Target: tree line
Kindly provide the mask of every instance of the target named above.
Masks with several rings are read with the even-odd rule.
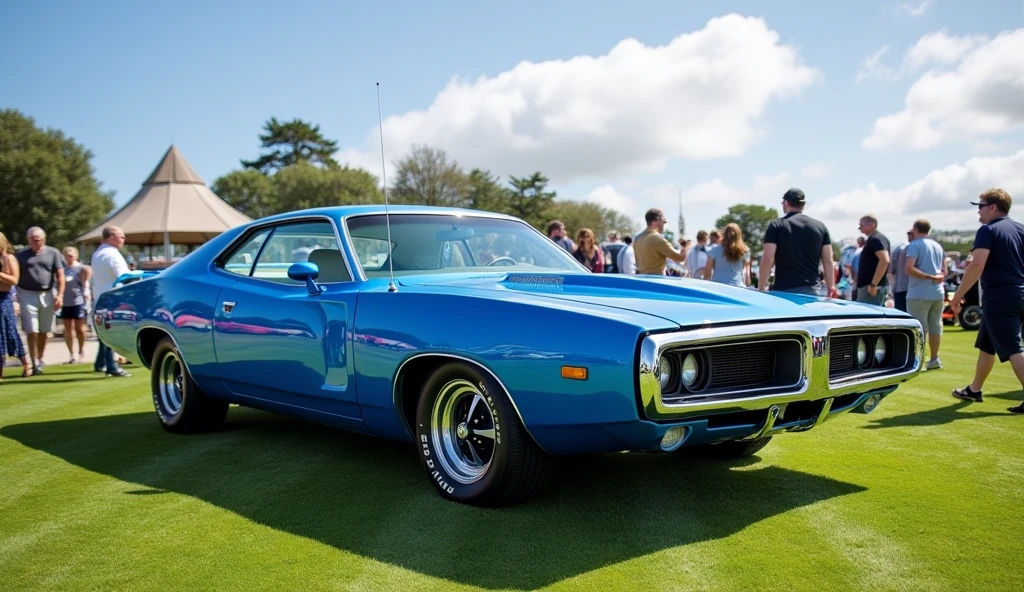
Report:
[[[114,191],[104,191],[91,163],[94,153],[59,130],[37,126],[34,119],[12,109],[0,110],[0,228],[15,245],[23,242],[26,230],[35,224],[45,227],[50,245],[64,246],[111,214],[114,206]],[[266,122],[258,140],[263,153],[253,160],[240,159],[241,168],[217,178],[210,188],[225,201],[252,218],[313,207],[355,204],[382,204],[384,200],[378,177],[366,170],[339,164],[333,157],[339,143],[325,137],[318,126],[298,119],[283,122],[273,117]],[[560,219],[571,233],[590,227],[600,240],[612,229],[627,235],[644,227],[643,222],[593,202],[562,199],[548,187],[549,180],[540,170],[502,178],[479,167],[467,172],[441,149],[418,144],[390,168],[388,195],[390,203],[461,207],[503,213],[521,218],[543,232],[551,220]],[[759,253],[766,225],[779,215],[776,210],[757,205],[737,204],[715,223],[719,230],[732,221],[739,224],[753,253]]]
[[[210,188],[229,204],[252,218],[311,207],[384,203],[378,177],[363,169],[341,165],[332,156],[337,149],[337,141],[324,137],[317,125],[297,119],[285,122],[272,118],[265,123],[259,146],[266,151],[254,160],[241,160],[242,168],[215,179]],[[557,199],[557,192],[548,189],[549,179],[538,170],[521,176],[509,175],[505,181],[488,170],[475,168],[467,172],[441,149],[415,144],[409,154],[393,164],[393,181],[388,188],[388,202],[398,205],[420,205],[468,208],[514,215],[543,231],[552,219],[561,219],[569,229],[591,228],[600,238],[610,231],[631,232],[641,224],[621,213],[592,202]]]

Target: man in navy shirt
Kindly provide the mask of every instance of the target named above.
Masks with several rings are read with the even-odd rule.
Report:
[[[1010,362],[1018,379],[1024,388],[1024,348],[1021,343],[1024,320],[1024,225],[1008,218],[1011,204],[1011,196],[1003,189],[991,189],[979,195],[979,202],[970,202],[978,207],[980,221],[984,224],[978,231],[972,248],[973,260],[965,271],[962,282],[951,302],[954,314],[958,315],[965,293],[981,278],[983,319],[975,345],[979,352],[974,379],[966,388],[953,390],[954,397],[981,403],[983,384],[994,366],[996,357],[1002,362]],[[1024,403],[1008,409],[1013,413],[1024,414]]]
[[[886,236],[877,230],[878,220],[874,215],[866,215],[860,219],[860,230],[868,237],[860,256],[857,273],[857,302],[883,306],[889,291],[888,272],[891,259],[890,254],[890,245]]]

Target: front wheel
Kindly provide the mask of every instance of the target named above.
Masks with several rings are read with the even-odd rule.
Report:
[[[171,338],[166,337],[158,343],[154,351],[151,367],[151,387],[155,409],[161,424],[167,431],[175,433],[193,433],[214,430],[224,423],[229,403],[211,398],[201,391],[192,379],[180,353]]]
[[[514,504],[529,498],[541,491],[552,471],[552,460],[528,435],[504,389],[489,375],[466,363],[452,362],[438,368],[423,385],[417,407],[416,437],[421,462],[436,490],[445,498],[470,505],[492,507]]]

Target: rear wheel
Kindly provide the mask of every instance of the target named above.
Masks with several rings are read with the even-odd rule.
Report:
[[[729,459],[736,459],[751,456],[763,448],[771,441],[772,437],[770,436],[752,440],[737,440],[699,446],[695,452],[706,457],[726,460]]]
[[[541,491],[552,471],[552,462],[527,433],[507,395],[497,381],[474,366],[460,362],[451,362],[437,369],[423,385],[417,407],[416,436],[421,462],[436,490],[445,498],[470,505],[495,507],[514,504],[529,498]]]
[[[151,366],[151,387],[155,409],[162,426],[167,430],[174,433],[193,433],[214,430],[224,423],[229,403],[211,398],[201,391],[192,379],[183,361],[181,354],[170,337],[166,337],[159,342],[154,351]]]

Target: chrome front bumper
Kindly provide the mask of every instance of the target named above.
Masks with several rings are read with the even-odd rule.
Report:
[[[837,319],[830,320],[760,324],[697,329],[691,331],[651,335],[644,338],[641,344],[638,370],[640,405],[649,420],[683,420],[700,416],[732,412],[771,410],[778,414],[778,406],[801,401],[816,401],[880,390],[897,385],[917,375],[921,370],[923,358],[923,332],[920,323],[913,319]],[[691,346],[741,340],[746,337],[759,338],[785,335],[795,337],[803,342],[803,359],[802,380],[791,388],[766,394],[756,393],[746,396],[740,390],[727,399],[666,403],[662,400],[656,365],[663,351],[680,346]],[[909,354],[913,359],[901,370],[889,374],[833,383],[829,378],[829,332],[850,329],[869,331],[903,329],[912,333]]]

